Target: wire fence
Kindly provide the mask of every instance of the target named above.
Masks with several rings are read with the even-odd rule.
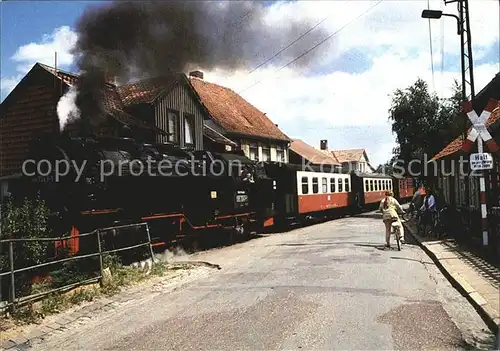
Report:
[[[104,265],[103,258],[106,254],[110,254],[128,251],[142,247],[148,247],[148,254],[154,260],[154,254],[151,242],[149,227],[147,223],[138,223],[97,229],[87,233],[82,233],[77,236],[72,236],[49,238],[29,238],[7,239],[0,240],[0,246],[8,245],[8,258],[9,264],[8,271],[0,270],[0,282],[5,276],[10,276],[10,287],[8,303],[0,307],[0,311],[9,308],[13,311],[18,307],[41,299],[45,296],[53,293],[71,289],[75,287],[87,284],[99,282],[103,276]],[[95,257],[99,257],[99,273],[97,276],[61,286],[45,291],[21,297],[16,297],[16,274],[54,265]],[[20,268],[15,268],[15,252],[14,248],[16,243],[39,242],[44,242],[55,243],[73,240],[78,240],[78,242],[83,238],[92,238],[94,235],[97,251],[85,254],[80,254]],[[103,240],[107,233],[115,234],[120,231],[127,228],[144,229],[146,241],[140,243],[117,248],[107,249],[103,246]],[[115,245],[115,240],[109,240]]]

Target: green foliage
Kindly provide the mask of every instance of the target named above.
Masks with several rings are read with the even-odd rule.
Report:
[[[17,208],[13,203],[8,202],[5,208],[2,212],[1,230],[0,239],[17,238],[41,238],[49,236],[49,232],[48,221],[50,213],[44,202],[38,196],[35,200],[25,199],[23,204]],[[47,256],[47,242],[40,242],[33,241],[15,244],[14,259],[16,268],[18,268],[43,263]],[[3,249],[4,255],[8,255],[8,251]]]
[[[461,94],[460,87],[456,81],[453,88],[453,95],[448,99],[440,100],[436,94],[430,92],[427,83],[419,78],[414,84],[403,90],[398,89],[393,93],[389,119],[392,121],[392,130],[396,135],[396,140],[399,145],[395,151],[395,155],[404,161],[406,165],[412,160],[422,160],[425,154],[428,160],[436,154],[464,130],[464,122],[458,122],[466,119],[460,113]]]

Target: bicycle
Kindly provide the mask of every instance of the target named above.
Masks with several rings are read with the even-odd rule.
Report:
[[[403,221],[397,220],[393,220],[391,224],[391,235],[394,235],[397,245],[398,251],[401,251],[402,246],[401,237],[402,237],[401,228],[403,225]]]
[[[409,207],[402,216],[402,217],[405,221],[409,221],[413,219],[415,217],[416,213],[416,211],[414,203],[410,203]]]

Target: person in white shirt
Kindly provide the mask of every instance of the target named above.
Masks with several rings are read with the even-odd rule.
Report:
[[[421,220],[423,221],[424,227],[425,229],[430,224],[432,228],[432,223],[434,216],[436,212],[436,204],[432,189],[430,188],[426,188],[426,195],[424,199],[423,204],[420,208],[420,210],[422,214]]]

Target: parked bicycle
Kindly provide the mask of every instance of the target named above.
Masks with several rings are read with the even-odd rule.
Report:
[[[416,223],[417,229],[417,234],[427,236],[438,239],[448,235],[449,228],[447,214],[448,208],[449,207],[445,206],[440,209],[436,211],[425,213],[425,211],[419,210],[417,213],[417,219]]]

